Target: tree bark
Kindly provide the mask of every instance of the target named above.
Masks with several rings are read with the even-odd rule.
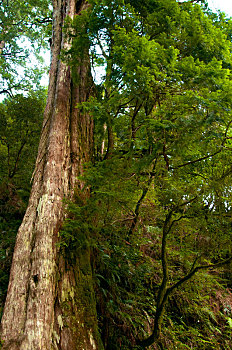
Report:
[[[89,88],[92,83],[88,55],[77,68],[80,76],[78,87],[74,84],[70,67],[59,59],[61,50],[68,45],[62,29],[66,15],[73,18],[75,14],[80,14],[88,5],[86,1],[62,0],[53,0],[53,31],[49,88],[43,126],[34,175],[32,190],[27,210],[17,236],[8,290],[1,327],[1,338],[3,342],[3,349],[18,350],[49,350],[53,349],[66,350],[79,349],[86,350],[103,348],[98,332],[95,300],[94,295],[92,273],[89,248],[83,249],[71,266],[59,252],[57,244],[59,240],[58,234],[65,216],[63,199],[72,197],[75,188],[83,185],[77,182],[77,175],[82,173],[83,163],[91,159],[93,144],[93,123],[90,115],[82,114],[76,107],[77,103],[84,101],[88,98]]]

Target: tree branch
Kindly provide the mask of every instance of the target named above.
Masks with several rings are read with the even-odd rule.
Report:
[[[178,169],[185,166],[199,162],[203,160],[207,159],[216,155],[222,151],[222,149],[219,150],[214,153],[200,158],[192,161],[190,161],[175,167],[171,167],[168,169],[173,170]]]
[[[8,94],[12,99],[13,95],[10,90],[6,89],[4,89],[0,91],[0,94]]]
[[[217,268],[221,267],[228,264],[232,262],[232,255],[231,257],[215,264],[200,265],[200,266],[193,268],[193,267],[196,262],[196,258],[191,269],[189,273],[172,286],[167,289],[161,303],[157,308],[155,317],[154,328],[152,334],[146,339],[142,341],[138,341],[138,344],[142,346],[143,347],[147,347],[151,345],[155,342],[158,341],[160,335],[159,330],[162,321],[162,317],[165,310],[165,306],[168,300],[168,299],[174,291],[184,283],[192,278],[198,271],[206,269]]]
[[[156,158],[155,161],[152,171],[150,174],[150,177],[147,184],[145,188],[143,189],[142,194],[139,199],[136,205],[135,210],[135,215],[131,225],[130,229],[128,233],[128,238],[132,235],[136,226],[138,219],[140,211],[140,208],[143,201],[146,196],[147,193],[149,189],[151,183],[154,177],[155,172],[154,172],[157,162],[158,158]]]

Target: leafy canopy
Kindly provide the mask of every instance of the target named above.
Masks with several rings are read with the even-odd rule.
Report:
[[[67,23],[66,31],[72,35],[72,48],[62,54],[74,70],[82,58],[84,47],[89,46],[93,72],[101,67],[101,78],[96,81],[95,96],[77,107],[93,115],[95,122],[95,145],[94,164],[88,165],[83,179],[91,192],[91,198],[84,203],[77,196],[76,203],[70,205],[70,219],[66,222],[62,235],[61,245],[70,256],[74,256],[88,244],[95,250],[99,305],[105,305],[105,311],[101,308],[102,326],[108,337],[107,341],[111,349],[119,349],[123,342],[125,349],[138,343],[138,338],[147,338],[138,344],[143,347],[151,345],[154,341],[163,343],[163,347],[170,348],[173,343],[179,348],[199,347],[199,339],[210,344],[215,348],[230,347],[229,337],[225,336],[223,345],[211,339],[210,330],[204,326],[204,317],[208,311],[199,315],[195,308],[201,306],[193,303],[191,312],[200,322],[199,329],[191,330],[196,338],[189,340],[188,327],[192,324],[186,312],[177,308],[172,293],[182,298],[194,299],[198,289],[183,284],[199,271],[214,267],[217,274],[217,263],[231,260],[231,110],[232,104],[231,87],[231,21],[222,15],[218,17],[206,8],[190,1],[181,3],[171,0],[124,1],[93,0],[91,9]],[[203,271],[201,276],[196,278],[201,284],[207,278],[207,285],[210,289],[217,279]],[[178,324],[179,337],[168,326],[168,322]],[[179,319],[174,314],[164,315],[166,307],[170,313],[173,307]],[[122,331],[113,330],[115,322],[122,327]],[[221,314],[221,323],[226,322],[226,315]],[[200,285],[203,294],[208,292]],[[170,308],[167,303],[168,299],[172,304]]]
[[[51,35],[51,10],[49,7],[51,0],[30,0],[26,1],[16,0],[2,0],[0,3],[0,87],[0,93],[11,95],[18,90],[28,90],[32,87],[38,86],[38,82],[43,72],[43,67],[39,68],[39,63],[41,60],[39,53],[42,48],[47,48],[48,44],[48,39]],[[30,61],[36,61],[37,65]]]

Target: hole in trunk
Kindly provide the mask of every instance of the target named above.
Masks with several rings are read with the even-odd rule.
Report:
[[[34,275],[33,278],[34,283],[37,285],[39,280],[38,275]]]

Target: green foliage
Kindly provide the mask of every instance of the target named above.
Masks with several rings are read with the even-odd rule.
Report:
[[[38,82],[44,70],[40,64],[41,58],[39,55],[41,48],[47,48],[48,44],[48,39],[51,35],[51,11],[49,7],[51,0],[40,0],[36,1],[32,0],[24,1],[20,0],[8,1],[2,0],[0,6],[0,75],[1,79],[0,88],[0,93],[12,95],[16,91],[29,90],[33,87],[38,86]],[[31,58],[34,53],[33,59],[37,64],[32,66]]]
[[[222,292],[223,288],[217,277],[207,274],[196,276],[196,283],[190,283],[186,285],[183,291],[177,291],[175,296],[170,300],[169,315],[165,328],[167,327],[167,342],[170,342],[172,338],[182,349],[183,344],[188,344],[189,348],[210,349],[208,348],[221,349],[229,349],[231,345],[231,337],[229,328],[227,324],[227,316],[225,310],[226,298],[227,300],[226,292]],[[209,293],[205,294],[205,288],[207,284],[208,292]]]
[[[90,191],[90,198],[84,203],[78,199],[68,206],[70,217],[62,228],[60,245],[69,256],[73,256],[86,245],[92,249],[101,327],[106,349],[129,349],[136,346],[138,339],[146,338],[146,334],[151,334],[162,294],[183,280],[198,266],[212,265],[231,256],[231,132],[231,43],[228,39],[232,24],[222,16],[218,17],[199,5],[191,2],[180,3],[175,1],[157,0],[142,2],[97,0],[91,2],[93,8],[66,25],[74,37],[72,48],[63,55],[73,67],[84,58],[80,56],[83,35],[90,44],[90,53],[93,69],[102,66],[102,81],[95,86],[96,95],[77,107],[93,115],[95,122],[95,157],[93,165],[87,165],[84,177],[79,180],[86,184],[85,191]],[[224,286],[229,285],[229,279],[221,280],[219,271],[215,269],[210,272],[200,272],[195,279],[194,287],[191,280],[170,295],[166,314],[159,317],[162,333],[154,349],[162,343],[164,348],[189,349],[195,347],[203,349],[212,348],[231,348],[229,332],[230,322],[222,308],[222,302],[214,294],[223,292]]]
[[[29,177],[32,171],[35,160],[42,122],[43,112],[45,105],[46,92],[43,89],[32,92],[29,96],[17,95],[12,99],[5,99],[0,105],[0,151],[1,163],[0,180],[1,182],[8,181],[7,178],[10,179],[15,178],[14,182],[19,181],[22,185],[23,181],[27,185],[30,181]],[[24,162],[26,158],[28,162]],[[17,171],[19,167],[21,171]]]

